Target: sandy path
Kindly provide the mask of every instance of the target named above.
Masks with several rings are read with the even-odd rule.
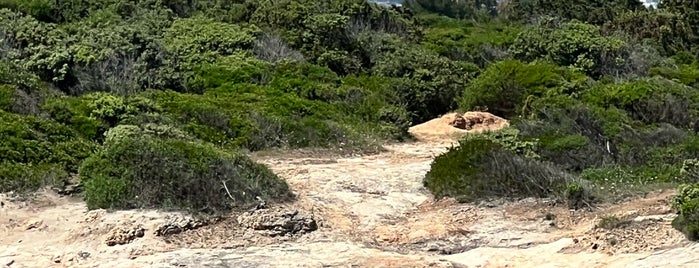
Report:
[[[667,203],[671,193],[658,193],[626,204],[605,207],[593,212],[571,212],[561,206],[551,206],[545,201],[528,200],[505,204],[457,204],[450,200],[434,201],[422,186],[422,180],[434,156],[446,150],[447,143],[411,143],[387,146],[388,152],[370,156],[338,158],[330,157],[267,156],[257,158],[287,180],[300,199],[296,202],[281,207],[298,209],[314,215],[320,224],[319,230],[304,235],[286,238],[270,238],[227,221],[177,235],[167,241],[153,234],[153,230],[174,214],[154,211],[88,212],[83,203],[47,194],[41,203],[24,204],[5,200],[5,205],[0,211],[0,264],[15,267],[577,267],[699,267],[699,246],[690,245],[668,224],[672,218]],[[145,229],[145,236],[125,245],[107,246],[104,237],[117,226],[140,226]],[[639,220],[623,228],[612,230],[594,229],[599,217],[612,214],[623,215]],[[555,215],[555,219],[546,219],[546,214]],[[659,215],[644,219],[643,215]]]

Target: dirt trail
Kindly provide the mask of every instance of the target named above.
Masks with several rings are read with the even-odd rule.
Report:
[[[154,230],[175,218],[181,222],[186,216],[155,211],[88,212],[82,202],[46,193],[40,201],[25,203],[0,198],[5,205],[0,210],[0,265],[15,267],[577,267],[699,267],[699,246],[690,244],[670,226],[672,216],[668,203],[671,192],[658,192],[628,203],[600,208],[591,212],[574,212],[545,200],[524,200],[514,203],[485,202],[478,204],[458,204],[451,200],[434,201],[422,185],[422,179],[434,157],[445,151],[449,143],[431,141],[388,145],[387,152],[376,155],[356,157],[304,156],[266,156],[257,158],[287,180],[298,196],[297,202],[255,212],[296,210],[316,221],[318,229],[301,234],[273,237],[241,225],[236,214],[217,223],[165,237],[155,235]],[[127,231],[144,230],[143,234],[130,237],[125,244],[109,246],[104,239],[121,228]],[[600,218],[613,214],[628,222],[612,230],[594,228]]]

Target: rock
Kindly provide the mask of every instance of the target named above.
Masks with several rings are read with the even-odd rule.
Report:
[[[208,223],[204,221],[190,217],[178,216],[170,217],[167,222],[158,226],[155,232],[155,236],[165,236],[180,233],[184,231],[198,228],[207,225]]]
[[[238,223],[247,228],[260,231],[265,231],[267,235],[274,237],[279,236],[308,233],[317,230],[318,226],[315,219],[299,212],[298,210],[272,209],[266,210],[259,210],[252,212],[247,212],[237,217]]]
[[[53,257],[52,260],[55,263],[61,263],[62,261],[62,257],[61,255],[57,255]]]
[[[466,119],[460,115],[456,114],[454,117],[448,124],[456,128],[468,130],[472,128],[473,123]]]
[[[70,196],[74,194],[79,193],[83,191],[82,185],[80,184],[69,184],[71,185],[67,185],[62,188],[55,187],[54,186],[53,191],[60,195],[66,196]]]
[[[3,258],[2,263],[4,266],[5,267],[9,267],[15,263],[16,262],[12,259],[4,259]]]
[[[81,251],[77,253],[78,257],[79,257],[83,259],[87,259],[91,254],[89,252]],[[141,236],[139,236],[137,237],[142,237],[143,235],[143,231],[141,231]]]
[[[28,222],[26,226],[26,230],[29,230],[41,227],[43,223],[43,220],[37,219],[36,219]]]
[[[460,240],[449,238],[450,239],[438,240],[424,240],[419,242],[413,243],[414,247],[422,250],[428,252],[434,252],[441,255],[449,255],[461,253],[478,247],[478,241]]]
[[[105,240],[107,245],[110,246],[121,245],[129,243],[133,241],[134,239],[139,238],[144,236],[145,229],[141,226],[133,227],[126,227],[120,226],[122,227],[117,227],[111,230],[107,236]],[[83,251],[78,254],[82,257],[85,254],[81,255]],[[86,255],[89,256],[89,253]]]

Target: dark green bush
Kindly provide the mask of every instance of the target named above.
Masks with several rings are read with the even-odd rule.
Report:
[[[4,193],[12,191],[19,193],[23,193],[33,191],[45,186],[63,186],[69,179],[69,175],[61,165],[51,164],[40,164],[36,165],[4,161],[0,163],[0,193]]]
[[[477,67],[472,64],[452,61],[427,50],[419,48],[407,47],[408,48],[387,54],[379,60],[372,70],[373,74],[385,77],[398,78],[393,86],[394,90],[406,107],[414,123],[422,123],[442,115],[456,108],[456,98],[460,97],[466,84],[477,72]]]
[[[461,142],[458,146],[435,158],[424,180],[424,184],[437,198],[448,197],[454,197],[461,201],[472,201],[487,198],[499,198],[550,197],[565,198],[568,185],[572,183],[579,183],[582,188],[583,183],[573,176],[560,170],[553,165],[522,157],[485,138],[472,138]],[[578,197],[570,197],[574,200]]]
[[[521,30],[520,26],[503,23],[496,21],[491,21],[487,23],[475,23],[468,21],[455,20],[443,17],[438,17],[425,22],[430,24],[429,28],[425,29],[425,35],[423,39],[423,45],[428,48],[436,52],[440,55],[455,60],[460,60],[473,62],[482,68],[484,68],[491,64],[509,57],[508,48],[514,41]]]
[[[612,36],[602,36],[599,27],[577,21],[562,22],[554,18],[546,17],[539,20],[537,24],[521,32],[509,50],[513,57],[525,61],[531,61],[539,59],[548,60],[560,66],[572,67],[596,78],[603,74],[602,69],[616,65],[618,60],[623,60],[622,49],[627,45],[622,39]]]
[[[672,207],[678,212],[678,216],[672,221],[672,226],[683,233],[688,239],[694,241],[699,240],[699,184],[684,184],[679,187],[677,195],[673,198]]]
[[[12,109],[14,95],[16,91],[15,87],[6,85],[0,85],[0,110],[9,111]]]
[[[0,162],[17,163],[30,165],[49,164],[54,164],[70,171],[76,171],[80,161],[92,153],[95,147],[93,143],[83,140],[69,128],[63,125],[30,116],[25,117],[0,111],[0,156]]]
[[[85,198],[89,208],[114,208],[119,209],[148,208],[185,209],[203,212],[220,212],[248,205],[255,201],[257,196],[269,201],[289,201],[293,196],[287,184],[263,165],[255,163],[243,155],[226,153],[210,145],[174,139],[165,139],[143,136],[136,138],[126,136],[107,143],[102,150],[85,160],[80,169],[80,178],[85,187]]]
[[[625,111],[633,118],[647,124],[666,123],[672,124],[679,127],[688,127],[693,123],[692,118],[698,108],[696,103],[699,103],[699,94],[697,94],[696,89],[665,79],[657,77],[624,83],[597,86],[590,89],[582,96],[585,102],[605,107],[609,107],[613,106]]]
[[[584,75],[569,72],[557,66],[548,64],[528,64],[515,60],[505,60],[490,66],[473,81],[468,86],[459,102],[459,108],[464,111],[485,109],[496,115],[508,118],[526,113],[527,102],[537,98],[565,93],[570,94],[575,93],[586,79]]]

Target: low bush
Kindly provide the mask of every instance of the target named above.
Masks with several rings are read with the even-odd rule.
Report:
[[[76,171],[81,160],[90,155],[95,150],[95,144],[82,139],[74,132],[66,126],[32,116],[21,116],[0,111],[0,153],[0,162],[23,164],[29,165],[54,164],[61,167],[70,172]]]
[[[80,169],[80,178],[85,187],[85,199],[90,209],[101,208],[127,209],[140,208],[188,209],[194,211],[212,213],[243,207],[256,201],[256,196],[270,202],[290,200],[293,196],[287,184],[264,166],[256,163],[243,155],[226,153],[208,144],[180,140],[146,136],[134,137],[127,135],[118,136],[112,135],[113,139],[100,151],[85,160]]]
[[[61,165],[51,164],[40,164],[36,165],[20,163],[13,163],[8,161],[0,162],[0,193],[13,191],[16,193],[24,193],[36,190],[45,186],[62,186],[69,181],[69,175]]]
[[[581,85],[587,78],[583,75],[569,72],[562,68],[548,64],[528,64],[515,60],[506,60],[491,65],[473,81],[469,84],[459,102],[459,108],[464,111],[477,110],[485,110],[502,117],[509,118],[527,113],[527,103],[533,99],[562,94],[570,94],[580,90]]]
[[[446,153],[436,157],[424,179],[424,184],[437,198],[448,197],[453,197],[463,202],[489,198],[498,198],[553,197],[570,200],[571,207],[590,202],[590,196],[586,189],[587,183],[581,181],[574,176],[562,171],[550,164],[519,156],[496,143],[485,138],[471,138],[460,142],[458,146],[452,148]]]
[[[583,94],[583,100],[587,103],[603,107],[616,107],[625,111],[633,118],[647,124],[668,123],[680,127],[689,127],[693,122],[693,115],[696,116],[699,100],[699,96],[695,89],[667,79],[656,77],[623,83],[603,85],[591,88]]]
[[[673,198],[672,207],[677,211],[678,215],[672,222],[672,226],[683,233],[689,240],[695,241],[699,240],[699,183],[695,183],[693,184],[684,184],[679,187],[677,195]]]
[[[603,166],[614,162],[613,157],[606,149],[607,134],[604,128],[603,120],[588,107],[579,103],[574,103],[564,108],[551,105],[536,110],[536,115],[534,119],[515,120],[511,125],[520,130],[521,140],[536,140],[539,146],[536,147],[536,154],[540,156],[542,160],[549,161],[570,172],[579,172],[586,168]]]

